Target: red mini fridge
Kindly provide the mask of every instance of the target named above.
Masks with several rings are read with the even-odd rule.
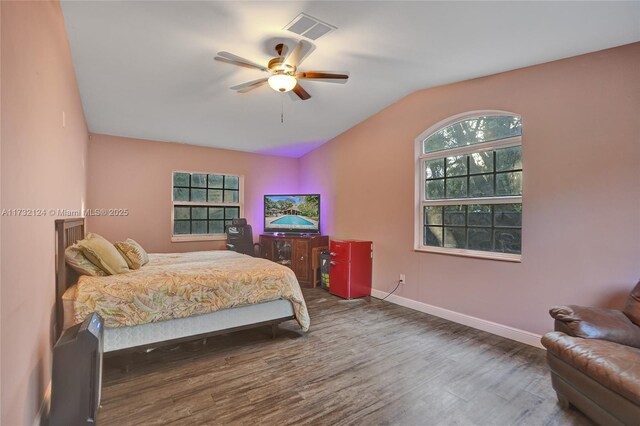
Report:
[[[347,240],[330,240],[330,254],[331,258],[330,265],[329,289],[330,293],[346,299],[350,299],[367,296],[370,296],[372,283],[372,241]]]

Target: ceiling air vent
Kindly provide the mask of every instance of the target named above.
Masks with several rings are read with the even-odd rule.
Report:
[[[313,40],[316,40],[322,36],[336,29],[336,27],[304,13],[301,13],[282,29],[284,29]]]

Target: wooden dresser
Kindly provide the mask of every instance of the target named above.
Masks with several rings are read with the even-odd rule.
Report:
[[[328,248],[329,242],[329,236],[313,235],[285,235],[261,234],[259,238],[263,257],[291,268],[294,272],[301,286],[306,287],[313,287],[315,283],[313,281],[312,258],[312,249],[319,247],[324,247]]]

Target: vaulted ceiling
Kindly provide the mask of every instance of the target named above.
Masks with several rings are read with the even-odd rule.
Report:
[[[179,1],[62,1],[62,7],[85,112],[90,132],[297,157],[334,137],[388,105],[417,90],[491,74],[634,42],[640,40],[640,2],[508,2],[258,1],[183,2]],[[349,71],[351,77],[346,85],[307,81],[302,84],[313,98],[295,102],[265,86],[242,95],[228,87],[264,76],[260,72],[211,60],[218,51],[228,51],[265,65],[274,55],[274,46],[280,40],[291,46],[302,37],[281,29],[302,11],[339,28],[315,41],[316,48],[299,69]]]

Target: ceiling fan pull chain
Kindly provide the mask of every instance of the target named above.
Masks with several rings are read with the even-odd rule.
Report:
[[[283,94],[280,95],[281,101],[281,124],[285,123],[284,122],[284,116],[283,107],[284,103],[283,98]]]

